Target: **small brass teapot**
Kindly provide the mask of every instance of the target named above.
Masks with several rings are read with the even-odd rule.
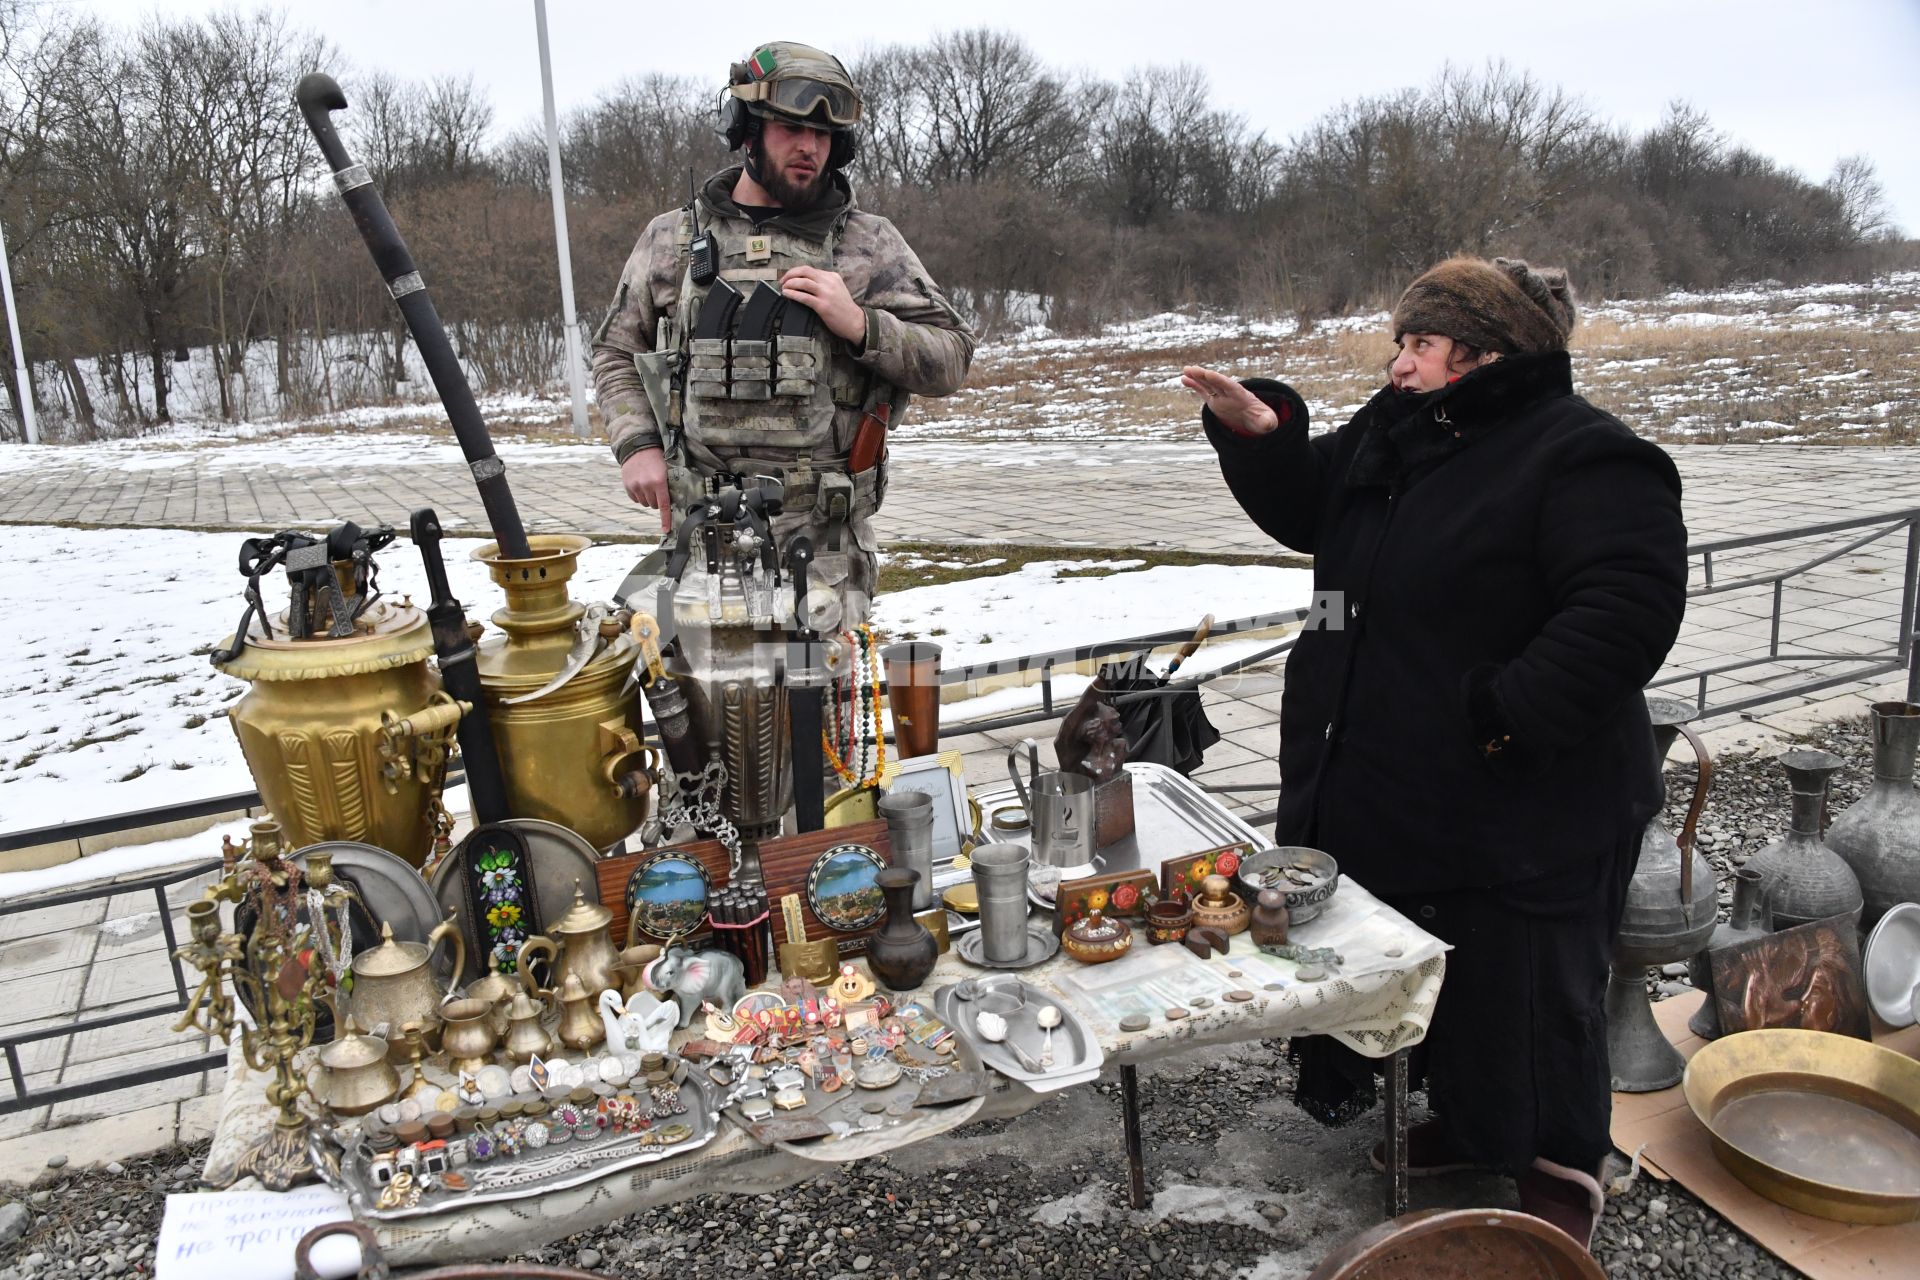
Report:
[[[543,1024],[544,1006],[522,991],[515,995],[508,1009],[508,1029],[502,1046],[507,1057],[516,1064],[527,1064],[534,1056],[551,1057],[554,1053],[554,1040]]]
[[[400,1092],[400,1078],[388,1059],[388,1043],[383,1039],[365,1034],[349,1019],[348,1034],[321,1050],[310,1084],[317,1099],[337,1116],[354,1117],[367,1114],[395,1098]]]
[[[569,973],[562,984],[558,997],[561,1009],[557,1035],[562,1044],[577,1051],[586,1051],[604,1042],[606,1031],[596,1005],[597,994],[588,991],[577,974]]]
[[[613,970],[620,960],[610,934],[611,911],[602,906],[586,903],[580,882],[576,880],[573,906],[548,930],[552,936],[534,936],[523,943],[517,954],[517,967],[525,992],[536,999],[554,997],[564,987],[567,977],[577,976],[590,999],[614,984]],[[529,957],[544,954],[550,968],[549,987],[539,987],[529,971]]]
[[[438,1009],[446,993],[435,980],[429,963],[434,949],[444,938],[453,944],[453,974],[463,971],[466,960],[464,939],[451,914],[431,931],[426,943],[396,941],[389,923],[382,923],[382,943],[355,956],[352,965],[353,982],[349,1006],[351,1019],[364,1027],[388,1029],[391,1040],[390,1055],[396,1062],[403,1060],[400,1031],[408,1022],[419,1022],[430,1038],[439,1025]]]

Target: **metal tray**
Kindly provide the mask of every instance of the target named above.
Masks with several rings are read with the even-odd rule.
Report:
[[[876,1155],[956,1128],[977,1113],[987,1100],[985,1091],[979,1097],[931,1108],[914,1107],[901,1117],[882,1113],[879,1128],[794,1142],[775,1142],[778,1149],[804,1159],[835,1164]],[[904,1075],[898,1082],[879,1090],[855,1088],[825,1094],[808,1081],[802,1090],[807,1100],[806,1107],[790,1112],[775,1112],[776,1116],[795,1116],[858,1125],[868,1102],[892,1103],[901,1098],[918,1098],[921,1083]],[[954,1054],[938,1055],[921,1049],[915,1056],[955,1072],[982,1072],[984,1063],[973,1047],[956,1029]],[[737,1103],[727,1109],[726,1116],[750,1134],[752,1122],[742,1114]],[[940,1017],[929,1002],[924,1006]]]
[[[1104,1065],[1104,1053],[1090,1027],[1073,1008],[1030,984],[1021,984],[1027,1005],[1008,1019],[1008,1040],[1018,1044],[1035,1062],[1040,1059],[1047,1033],[1036,1024],[1036,1009],[1049,1005],[1060,1009],[1063,1019],[1053,1033],[1054,1068],[1038,1073],[1026,1070],[1003,1044],[982,1040],[975,1025],[978,1003],[959,999],[954,985],[940,987],[934,994],[934,1013],[955,1029],[965,1046],[977,1052],[983,1062],[998,1073],[1039,1092],[1047,1092],[1096,1076]]]
[[[691,1137],[671,1147],[642,1147],[639,1134],[603,1140],[575,1140],[516,1157],[461,1168],[474,1184],[468,1192],[432,1192],[411,1208],[383,1209],[378,1207],[379,1188],[372,1181],[364,1154],[352,1149],[335,1161],[330,1146],[323,1155],[316,1135],[315,1163],[326,1183],[347,1196],[355,1216],[380,1221],[403,1220],[481,1204],[528,1199],[597,1179],[611,1173],[688,1154],[708,1145],[720,1130],[710,1088],[697,1072],[688,1071],[681,1085],[683,1096],[691,1092],[684,1121],[694,1129]],[[490,1186],[482,1179],[499,1174]]]
[[[598,905],[597,851],[584,837],[559,824],[539,819],[509,818],[500,823],[518,832],[526,839],[539,909],[546,919],[529,923],[528,936],[544,932],[545,927],[565,914],[572,904],[575,882],[579,884],[588,902]],[[449,910],[458,912],[458,923],[466,941],[468,966],[455,985],[463,985],[484,975],[484,963],[489,949],[469,919],[459,871],[461,861],[458,846],[434,868],[431,879],[432,895],[438,900],[442,916]]]
[[[1134,780],[1135,832],[1097,851],[1090,874],[1103,875],[1136,870],[1156,871],[1164,860],[1244,841],[1260,848],[1270,842],[1245,823],[1222,810],[1196,783],[1168,767],[1150,763],[1130,763],[1125,767]],[[1011,785],[977,795],[982,808],[990,812],[996,804],[1019,801]],[[1052,885],[1030,885],[1029,896],[1038,905],[1052,909]],[[1008,843],[1030,844],[1026,832],[1009,835]]]
[[[1863,967],[1869,1002],[1876,1014],[1891,1027],[1899,1028],[1914,1025],[1916,1018],[1916,992],[1920,987],[1920,904],[1902,903],[1891,908],[1875,926],[1866,944]]]

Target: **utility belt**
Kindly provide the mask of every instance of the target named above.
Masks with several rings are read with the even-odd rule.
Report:
[[[858,475],[850,475],[839,465],[818,466],[807,460],[776,460],[741,457],[723,460],[721,468],[706,470],[675,463],[668,466],[669,491],[677,511],[720,487],[731,485],[750,486],[759,478],[777,479],[783,486],[783,514],[810,516],[816,522],[833,522],[870,516],[879,508],[884,492],[884,462]]]

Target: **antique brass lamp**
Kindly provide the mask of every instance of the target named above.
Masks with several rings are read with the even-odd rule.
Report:
[[[304,868],[283,856],[280,824],[270,819],[253,822],[245,858],[230,858],[222,879],[187,909],[191,940],[174,954],[201,972],[202,979],[175,1031],[194,1029],[231,1043],[237,1030],[247,1065],[257,1071],[274,1073],[265,1095],[277,1112],[271,1131],[248,1149],[236,1163],[233,1180],[251,1174],[271,1190],[284,1190],[315,1175],[307,1152],[311,1121],[297,1104],[308,1085],[294,1067],[295,1056],[314,1041],[321,1003],[328,1004],[339,1027],[336,985],[351,955],[347,909],[357,895],[334,878],[330,857],[317,850],[308,854]],[[222,929],[221,902],[248,903],[254,908],[252,928],[245,934]],[[252,1025],[240,1016],[228,991],[229,984],[261,1021]],[[298,908],[308,906],[304,922]]]

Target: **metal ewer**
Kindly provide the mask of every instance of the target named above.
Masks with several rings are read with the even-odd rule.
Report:
[[[1651,696],[1647,702],[1661,759],[1682,734],[1694,749],[1699,773],[1682,831],[1676,840],[1658,821],[1650,822],[1643,834],[1639,859],[1627,895],[1619,933],[1615,941],[1606,999],[1609,1059],[1613,1090],[1645,1093],[1672,1086],[1684,1075],[1685,1061],[1661,1033],[1652,1012],[1645,985],[1646,967],[1683,961],[1698,951],[1712,934],[1717,916],[1717,888],[1711,864],[1695,850],[1697,826],[1713,776],[1712,761],[1702,741],[1683,723],[1696,713],[1691,703]]]
[[[1825,843],[1851,867],[1859,882],[1864,901],[1862,927],[1872,927],[1893,905],[1920,900],[1920,794],[1914,787],[1915,756],[1920,747],[1920,705],[1906,702],[1881,702],[1871,706],[1875,778],[1867,793],[1830,824]]]
[[[1747,863],[1769,880],[1775,928],[1780,929],[1847,914],[1857,926],[1865,902],[1860,883],[1850,866],[1824,841],[1823,820],[1831,778],[1844,764],[1842,757],[1827,751],[1803,748],[1785,752],[1779,759],[1789,777],[1792,790],[1790,829],[1781,839],[1766,846]]]
[[[1772,931],[1771,912],[1766,899],[1766,882],[1762,874],[1750,865],[1736,869],[1730,920],[1717,926],[1701,951],[1689,959],[1689,979],[1694,987],[1706,993],[1706,998],[1688,1023],[1689,1030],[1705,1040],[1717,1039],[1723,1032],[1714,995],[1708,952],[1761,936]]]

